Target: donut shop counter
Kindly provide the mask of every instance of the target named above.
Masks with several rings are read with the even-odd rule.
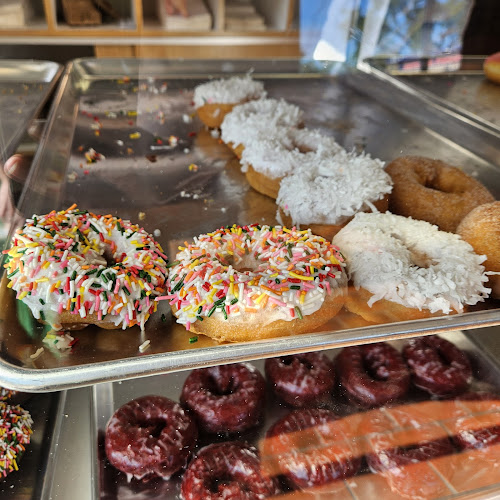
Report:
[[[15,443],[0,485],[1,498],[34,499],[220,498],[274,498],[407,499],[497,498],[500,487],[500,351],[499,303],[488,287],[497,278],[460,236],[464,195],[445,221],[434,219],[436,209],[407,214],[405,206],[388,205],[395,179],[423,164],[430,169],[452,168],[455,181],[467,186],[471,203],[497,205],[500,193],[496,123],[451,118],[451,105],[437,106],[441,95],[425,99],[425,117],[411,91],[400,86],[389,70],[382,75],[327,67],[327,77],[281,63],[213,66],[201,76],[189,63],[165,67],[165,62],[77,60],[66,69],[19,209],[28,220],[11,247],[2,286],[0,378],[18,391],[15,396],[34,418],[31,444]],[[371,279],[380,254],[369,255],[381,242],[375,238],[360,257],[359,247],[375,234],[395,238],[413,249],[411,259],[425,277],[439,246],[442,273],[427,283],[424,302],[398,303],[398,293],[376,296],[396,271]],[[205,88],[206,74],[222,76],[225,83],[235,72],[241,75],[229,91],[215,78]],[[223,118],[228,93],[248,102]],[[40,278],[35,251],[54,266]],[[306,172],[288,170],[304,162],[321,182],[314,186]],[[262,327],[256,312],[267,307],[274,327]],[[98,246],[109,237],[122,252],[112,255]],[[243,118],[247,130],[227,129],[230,118]],[[265,281],[252,270],[266,255]],[[279,231],[279,221],[302,226],[302,231]],[[82,253],[92,256],[80,270],[72,267]],[[280,132],[279,140],[267,137],[271,121]],[[348,278],[364,280],[363,286],[346,288]],[[251,258],[239,250],[258,241]],[[127,262],[128,244],[133,246],[133,263]],[[71,329],[78,323],[94,323],[83,330]],[[58,334],[53,312],[64,327]],[[130,328],[109,331],[111,323]],[[368,213],[389,208],[396,214]],[[207,262],[215,278],[205,275]],[[291,324],[297,335],[286,337]],[[324,205],[334,216],[324,218]],[[341,165],[338,177],[329,173]],[[317,218],[304,221],[304,212]]]

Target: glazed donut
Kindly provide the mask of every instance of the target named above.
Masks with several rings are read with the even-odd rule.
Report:
[[[429,223],[388,213],[382,214],[359,213],[333,238],[333,243],[342,249],[352,283],[346,302],[346,309],[374,323],[409,320],[464,311],[465,306],[472,305],[484,300],[489,295],[489,289],[483,285],[488,279],[481,264],[485,258],[475,254],[470,246],[457,235],[440,231]]]
[[[348,430],[344,428],[343,423],[332,410],[310,408],[294,410],[273,424],[267,432],[262,444],[262,457],[272,457],[280,473],[285,476],[289,483],[296,489],[302,489],[326,484],[336,480],[348,478],[356,474],[361,466],[361,456],[359,451],[348,434]],[[304,443],[308,444],[310,450],[304,450]],[[311,445],[305,435],[314,440]]]
[[[467,355],[452,343],[438,336],[427,336],[411,339],[404,347],[402,353],[411,371],[413,384],[432,395],[440,397],[447,397],[459,394],[467,390],[472,379],[472,369]]]
[[[233,77],[225,79],[212,80],[194,87],[193,103],[199,118],[205,125],[211,128],[219,128],[226,114],[232,110],[234,106],[251,100],[265,98],[267,94],[264,89],[263,83],[252,79],[250,75],[246,75],[243,77]]]
[[[340,380],[341,385],[345,390],[350,399],[359,404],[369,407],[376,407],[400,399],[406,395],[410,386],[410,371],[399,351],[389,344],[382,342],[378,343],[345,347],[335,359],[335,364]]]
[[[20,461],[25,451],[26,446],[29,445],[31,440],[33,421],[29,412],[18,405],[10,405],[4,402],[0,402],[0,477],[5,477],[10,473],[18,469]]]
[[[305,353],[266,359],[265,364],[266,379],[271,383],[273,391],[288,404],[294,407],[301,407],[321,402],[322,397],[330,394],[335,384],[335,373],[333,363],[326,355],[318,352]]]
[[[224,143],[233,150],[237,157],[241,159],[245,144],[271,136],[276,133],[277,128],[282,128],[300,127],[303,123],[303,111],[298,107],[283,100],[267,98],[265,99],[254,100],[234,107],[231,112],[226,115],[221,125],[221,138]]]
[[[183,476],[181,487],[181,499],[186,500],[211,500],[222,499],[233,500],[262,500],[269,497],[273,497],[280,494],[280,489],[277,480],[267,475],[263,474],[259,455],[257,450],[253,447],[240,442],[232,441],[233,442],[215,443],[211,444],[201,449],[189,465]]]
[[[337,154],[345,150],[331,137],[323,135],[317,130],[280,127],[276,127],[273,133],[250,142],[246,144],[241,157],[242,170],[245,174],[250,186],[261,193],[275,199],[278,195],[281,180],[286,176],[297,170],[312,170],[316,172],[318,163],[328,161]]]
[[[484,204],[477,207],[467,214],[460,223],[456,231],[461,237],[471,245],[476,253],[480,255],[484,255],[488,258],[483,264],[487,272],[500,273],[500,200],[495,202]],[[491,296],[500,300],[500,274],[489,274],[487,286],[492,287]]]
[[[256,225],[244,226],[233,225],[195,238],[193,242],[181,248],[170,271],[168,282],[168,295],[160,298],[168,300],[178,323],[185,325],[187,330],[206,335],[220,341],[234,341],[260,339],[309,332],[325,323],[337,313],[343,305],[347,279],[343,270],[343,259],[337,247],[308,231]]]
[[[486,77],[491,81],[496,83],[500,83],[500,52],[496,52],[486,58],[483,64],[483,69]]]
[[[220,433],[231,434],[244,431],[257,426],[262,422],[265,403],[265,381],[261,374],[251,364],[237,363],[193,370],[187,378],[183,386],[180,401],[196,418],[200,430],[207,433]]]
[[[6,252],[11,260],[5,265],[10,282],[7,286],[16,291],[16,298],[23,301],[31,310],[34,318],[48,323],[55,329],[69,329],[73,326],[95,324],[103,328],[126,328],[137,324],[144,330],[144,324],[157,307],[154,298],[165,290],[167,270],[166,258],[159,244],[141,228],[126,221],[110,216],[95,215],[85,210],[78,210],[75,205],[66,210],[33,217],[25,222],[24,226],[14,233],[12,247]]]
[[[198,431],[195,422],[179,404],[165,397],[159,396],[144,396],[130,401],[118,409],[108,421],[105,432],[105,452],[110,463],[117,469],[136,479],[157,476],[166,480],[186,466],[196,444],[198,435]]]
[[[452,423],[453,440],[458,447],[462,450],[487,449],[487,447],[500,444],[500,420],[498,412],[493,413],[463,417]]]
[[[393,213],[426,221],[436,225],[443,231],[454,232],[456,228],[465,215],[478,205],[494,201],[494,197],[480,182],[468,175],[458,168],[447,164],[439,160],[416,156],[407,156],[396,159],[387,165],[386,170],[394,182],[393,190],[389,199],[389,210]]]
[[[392,180],[383,167],[383,162],[377,159],[373,159],[367,154],[358,155],[341,151],[334,155],[318,158],[310,168],[296,169],[281,180],[276,202],[278,206],[278,220],[287,226],[309,227],[312,232],[330,240],[359,211],[385,212],[388,207],[388,196],[392,189]]]

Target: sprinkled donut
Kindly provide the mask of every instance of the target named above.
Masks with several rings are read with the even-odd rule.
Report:
[[[157,476],[166,480],[186,466],[197,442],[198,432],[195,422],[179,404],[165,397],[159,396],[144,396],[128,402],[117,410],[107,423],[105,434],[105,452],[110,463],[119,470],[131,477],[138,479]]]
[[[296,169],[281,180],[277,198],[278,210],[278,219],[288,226],[309,227],[314,233],[330,239],[359,211],[385,212],[388,207],[388,196],[392,189],[392,180],[384,169],[384,163],[377,159],[371,158],[369,154],[358,154],[341,151],[334,155],[317,158],[310,169]]]
[[[224,433],[229,434],[244,431],[257,426],[262,420],[265,403],[265,381],[261,374],[251,365],[244,363],[236,363],[237,364],[224,365],[193,370],[187,378],[183,386],[180,400],[183,405],[190,410],[197,420],[200,430],[209,433]]]
[[[303,111],[295,105],[289,103],[282,99],[273,99],[269,98],[250,101],[244,104],[238,105],[233,108],[231,112],[226,115],[221,125],[221,138],[226,145],[232,149],[240,159],[246,144],[266,138],[276,133],[276,127],[300,127],[303,122]]]
[[[249,74],[242,77],[233,77],[225,79],[212,80],[197,86],[194,90],[193,101],[194,106],[201,121],[207,126],[211,128],[219,128],[226,114],[230,112],[235,105],[256,99],[265,98],[267,94],[264,89],[263,82],[253,80]]]
[[[488,284],[492,289],[491,296],[500,300],[500,275],[495,273],[500,273],[500,201],[491,202],[479,206],[474,209],[462,219],[456,231],[459,235],[473,247],[475,252],[481,255],[486,255],[487,259],[484,263],[485,270],[490,271]]]
[[[280,127],[276,127],[273,133],[246,144],[241,157],[242,169],[250,185],[259,192],[272,198],[277,198],[281,180],[286,176],[297,170],[311,170],[316,171],[317,164],[323,160],[327,160],[338,153],[344,150],[333,138],[322,134],[317,130]]]
[[[17,405],[11,406],[4,402],[0,402],[0,476],[6,477],[10,472],[18,470],[19,462],[23,455],[26,447],[31,442],[32,429],[33,421],[29,412]]]
[[[393,190],[389,200],[389,210],[393,213],[426,221],[436,225],[443,231],[454,232],[456,228],[465,215],[478,205],[494,201],[494,197],[480,182],[468,175],[458,168],[447,164],[439,160],[416,156],[408,156],[394,159],[386,168],[394,183]]]
[[[12,247],[6,251],[10,260],[5,265],[10,288],[16,291],[16,298],[23,301],[31,310],[35,318],[50,323],[54,329],[69,328],[78,325],[96,324],[103,328],[126,328],[137,324],[143,329],[146,321],[155,310],[157,305],[154,298],[165,291],[167,270],[166,258],[159,244],[140,227],[110,215],[99,216],[73,206],[66,210],[33,217],[25,222],[24,226],[14,233]]]
[[[168,281],[168,294],[158,299],[168,299],[178,323],[185,325],[187,330],[206,335],[220,341],[235,341],[259,339],[309,332],[325,323],[337,313],[343,305],[347,280],[343,267],[343,258],[337,247],[307,230],[301,231],[277,226],[273,227],[256,225],[242,226],[233,225],[195,238],[193,242],[181,248],[171,268]]]
[[[348,271],[353,285],[346,300],[347,309],[374,323],[409,320],[464,311],[467,305],[473,305],[484,300],[491,291],[483,285],[488,279],[481,264],[485,258],[474,253],[472,247],[455,234],[447,233],[428,223],[388,213],[382,214],[359,213],[333,238],[333,243],[341,248],[346,260]]]

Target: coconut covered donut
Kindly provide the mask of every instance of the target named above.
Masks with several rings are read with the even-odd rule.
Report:
[[[475,254],[471,246],[455,234],[443,232],[429,223],[387,213],[383,214],[358,213],[351,222],[334,236],[333,243],[341,248],[346,260],[348,271],[353,286],[349,291],[345,307],[368,321],[379,323],[408,320],[463,311],[468,306],[483,301],[491,291],[483,285],[488,279],[482,264],[486,257]]]
[[[394,183],[393,190],[389,200],[389,210],[394,213],[426,221],[436,225],[443,231],[454,232],[462,219],[476,206],[494,201],[494,197],[481,183],[458,168],[447,164],[439,160],[416,156],[408,156],[394,159],[386,168]]]
[[[384,163],[365,154],[358,155],[341,151],[331,157],[319,158],[311,169],[297,169],[281,180],[277,199],[278,209],[278,220],[288,226],[309,227],[313,232],[330,240],[356,213],[362,211],[385,212],[388,207],[388,196],[392,189],[392,180],[384,169]]]
[[[266,138],[274,134],[277,127],[300,127],[303,123],[303,111],[298,107],[283,100],[269,98],[250,101],[244,104],[238,105],[233,108],[231,112],[226,115],[221,125],[221,138],[226,145],[232,149],[238,158],[241,158],[246,143],[260,140],[262,138]]]
[[[11,248],[7,252],[9,260],[5,265],[10,288],[16,291],[16,297],[27,305],[36,319],[48,322],[55,330],[95,324],[103,328],[126,328],[137,324],[143,329],[145,323],[157,305],[154,298],[164,292],[167,272],[166,258],[159,244],[139,226],[109,215],[103,216],[77,209],[76,205],[66,210],[33,217],[25,222],[24,226],[15,232]]]
[[[241,157],[242,170],[246,175],[247,181],[255,190],[272,198],[277,198],[281,180],[286,176],[298,170],[315,170],[318,163],[330,158],[345,150],[331,137],[322,134],[316,130],[306,129],[290,129],[282,127],[277,127],[271,136],[247,143]]]
[[[168,294],[160,299],[168,299],[178,323],[185,325],[187,330],[206,335],[220,341],[237,341],[267,338],[307,332],[324,324],[338,312],[344,303],[347,280],[343,267],[343,258],[337,247],[308,231],[256,225],[244,226],[233,225],[195,238],[193,242],[181,248],[171,269],[168,282]]]
[[[194,90],[193,103],[199,118],[205,125],[211,128],[219,128],[226,114],[230,112],[235,105],[256,99],[265,98],[267,94],[264,89],[263,83],[252,79],[250,75],[242,77],[233,77],[225,79],[212,80],[197,86]]]
[[[459,235],[473,247],[475,252],[482,255],[486,255],[487,259],[484,264],[487,271],[494,273],[500,273],[500,201],[493,202],[481,205],[472,210],[460,223],[456,231]],[[491,296],[500,300],[500,274],[490,274],[488,284],[492,289]]]

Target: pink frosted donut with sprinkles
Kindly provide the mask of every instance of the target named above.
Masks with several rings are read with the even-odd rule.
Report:
[[[267,94],[265,90],[262,82],[254,80],[249,74],[242,77],[235,76],[230,78],[212,80],[199,85],[194,89],[193,102],[195,108],[198,116],[204,125],[211,128],[219,128],[226,115],[231,112],[234,106],[240,104],[257,99],[265,98]]]
[[[308,230],[301,231],[278,226],[254,225],[245,226],[232,225],[194,238],[193,242],[180,248],[169,274],[167,295],[159,298],[168,300],[178,323],[183,324],[187,330],[208,336],[219,341],[243,341],[275,337],[309,332],[328,322],[343,306],[347,289],[347,279],[344,269],[344,260],[338,248],[323,238],[314,235]]]
[[[97,215],[73,206],[68,209],[30,218],[14,234],[11,248],[5,251],[8,262],[3,266],[7,269],[8,287],[16,291],[16,298],[23,301],[30,309],[35,318],[49,324],[56,330],[78,328],[91,324],[106,328],[125,328],[138,325],[143,329],[146,322],[157,306],[155,298],[166,291],[167,259],[158,243],[143,229],[127,221],[108,215]]]
[[[29,412],[17,405],[11,406],[4,402],[0,402],[0,477],[5,477],[10,473],[18,470],[20,461],[25,451],[31,440],[33,421]]]

